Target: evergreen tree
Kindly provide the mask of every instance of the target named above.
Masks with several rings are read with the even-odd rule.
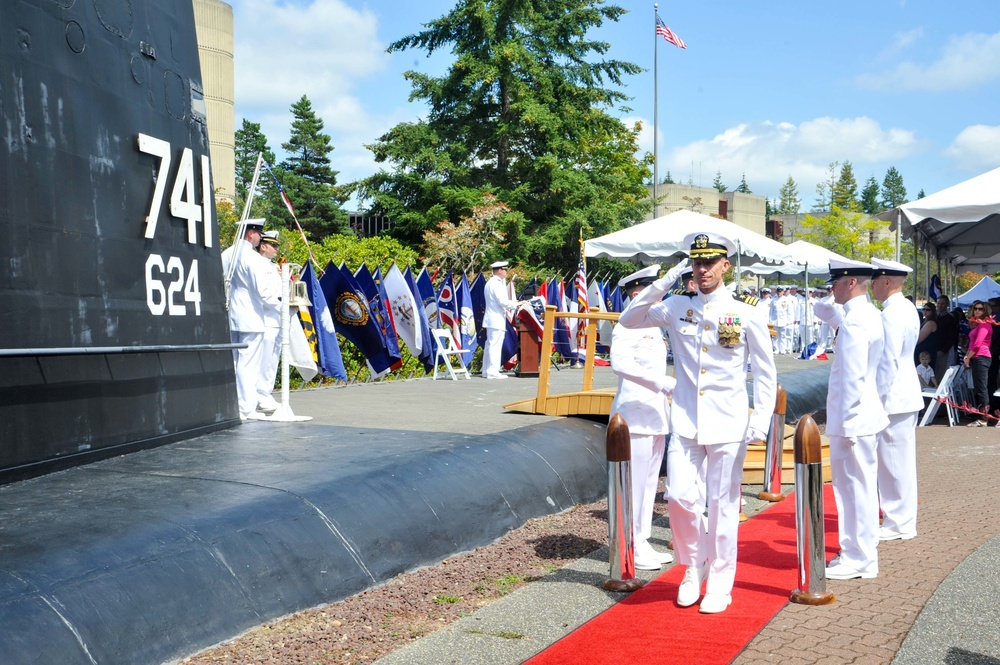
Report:
[[[873,174],[866,182],[865,186],[862,190],[860,199],[861,211],[869,215],[874,215],[882,211],[882,209],[879,197],[880,192],[878,183]]]
[[[715,178],[713,182],[713,187],[721,193],[726,192],[727,188],[722,182],[721,175],[721,171],[717,171]]]
[[[923,189],[921,188],[918,193],[917,196],[916,200],[918,200],[926,197],[926,195]]]
[[[832,190],[831,204],[845,211],[852,212],[856,212],[860,211],[860,205],[858,199],[857,183],[853,171],[853,167],[850,161],[845,160],[841,168],[839,177]]]
[[[266,137],[261,131],[261,124],[251,122],[244,118],[240,129],[235,132],[235,182],[237,198],[242,202],[246,200],[248,191],[254,175],[258,154],[262,154],[265,161],[270,165],[275,166],[275,155],[268,145]],[[260,195],[269,188],[270,178],[264,170],[258,180],[258,191],[255,195]]]
[[[293,119],[289,141],[281,145],[289,156],[281,165],[281,171],[278,175],[291,201],[302,228],[317,239],[333,233],[345,233],[349,231],[347,213],[340,208],[349,196],[336,187],[336,172],[331,168],[329,154],[333,149],[329,135],[323,133],[324,122],[315,114],[308,98],[304,94],[291,108]],[[285,220],[286,227],[293,225],[290,216],[283,207],[274,206],[272,212]]]
[[[741,182],[739,186],[734,191],[747,194],[751,194],[752,192],[747,185],[745,177],[745,173],[743,173]]]
[[[664,179],[663,179],[661,184],[675,184],[675,182],[672,177],[670,171],[668,170]]]
[[[831,200],[837,180],[837,170],[840,163],[835,161],[828,164],[828,170],[827,179],[817,183],[816,188],[816,192],[817,196],[814,203],[813,211],[821,212],[830,210]]]
[[[797,185],[792,177],[793,176],[789,176],[787,182],[779,189],[779,202],[777,212],[784,215],[797,215],[801,207],[801,202],[798,195]]]
[[[890,166],[884,178],[881,191],[883,209],[890,209],[895,208],[907,202],[906,191],[902,177],[894,166]]]

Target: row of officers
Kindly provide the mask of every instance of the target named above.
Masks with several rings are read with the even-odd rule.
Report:
[[[234,350],[238,404],[241,420],[256,419],[277,409],[278,405],[272,394],[280,357],[281,302],[281,279],[279,267],[274,261],[278,253],[278,231],[264,232],[263,219],[249,219],[246,223],[243,235],[222,253],[222,262],[228,288],[228,310],[232,343],[247,345]]]
[[[667,461],[666,497],[675,557],[686,569],[676,599],[681,607],[699,604],[700,613],[723,613],[731,603],[736,570],[743,465],[748,443],[764,441],[775,405],[777,383],[767,313],[753,296],[735,294],[722,282],[736,247],[730,239],[710,233],[693,233],[685,241],[689,257],[657,279],[660,266],[652,265],[622,279],[619,284],[631,299],[613,330],[610,363],[620,382],[611,413],[621,413],[631,435],[633,520],[636,568],[653,570],[673,560],[672,554],[655,550],[649,543],[658,475],[665,454]],[[826,568],[828,579],[872,578],[878,574],[878,542],[916,536],[916,484],[915,423],[923,402],[912,356],[918,329],[917,311],[901,292],[909,268],[895,262],[876,260],[872,262],[831,262],[831,303],[819,312],[838,331],[829,381],[826,432],[830,439],[830,461],[839,519],[840,554]],[[688,290],[673,290],[673,284],[689,267],[693,278]],[[668,336],[674,359],[674,376],[668,375],[664,331]],[[746,370],[749,365],[753,381],[752,400],[746,392]],[[868,287],[883,306],[881,313],[867,298]]]

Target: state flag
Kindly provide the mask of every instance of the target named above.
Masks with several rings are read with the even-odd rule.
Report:
[[[347,376],[336,334],[334,319],[320,281],[316,279],[311,263],[307,263],[301,279],[306,285],[309,300],[312,304],[310,316],[316,338],[317,358],[316,365],[320,372],[326,376],[338,379],[347,382]]]
[[[328,302],[333,303],[331,311],[341,335],[353,343],[365,357],[373,376],[377,377],[386,374],[399,358],[391,357],[386,347],[384,335],[372,316],[367,297],[346,266],[336,267],[331,261],[319,282],[322,292]]]
[[[402,273],[395,263],[389,269],[382,281],[389,303],[390,310],[397,333],[414,357],[420,357],[423,342],[423,338],[418,319],[418,307],[414,297]]]

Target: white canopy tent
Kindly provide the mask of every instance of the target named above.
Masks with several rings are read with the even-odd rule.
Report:
[[[981,279],[976,285],[964,293],[956,296],[956,303],[962,307],[966,307],[977,300],[984,302],[992,298],[996,298],[1000,297],[1000,284],[987,275]]]
[[[878,217],[892,222],[895,229],[904,219],[910,228],[907,235],[916,237],[918,248],[929,247],[936,258],[947,263],[958,271],[971,270],[987,273],[1000,270],[1000,167],[993,170],[915,201],[881,213]]]
[[[824,277],[829,276],[829,263],[831,259],[846,260],[846,258],[824,247],[802,240],[798,240],[786,245],[787,249],[794,258],[776,266],[764,265],[749,266],[748,271],[761,276],[767,276],[779,274],[790,276],[804,274],[807,285],[810,277]]]
[[[689,233],[700,232],[716,233],[732,240],[737,246],[738,264],[743,265],[766,263],[775,265],[792,258],[787,246],[731,222],[691,211],[682,210],[599,237],[584,241],[585,256],[589,258],[600,257],[634,261],[647,264],[685,255],[690,248],[683,243]]]

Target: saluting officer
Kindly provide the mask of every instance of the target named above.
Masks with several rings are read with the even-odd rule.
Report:
[[[685,238],[698,290],[660,301],[670,287],[668,277],[656,281],[633,300],[620,317],[619,324],[631,328],[665,327],[669,330],[677,380],[670,411],[670,425],[674,438],[667,452],[667,493],[675,556],[687,568],[676,599],[679,606],[689,606],[699,601],[702,585],[707,579],[706,594],[699,607],[702,613],[720,613],[730,605],[736,567],[742,473],[747,441],[764,439],[776,402],[776,375],[765,316],[752,299],[734,295],[722,282],[736,247],[731,240],[715,234],[695,233]],[[749,415],[745,368],[749,359],[753,374],[753,414]],[[703,527],[704,499],[708,502],[707,535]]]
[[[878,543],[878,511],[876,443],[877,435],[889,422],[879,396],[876,380],[883,349],[882,319],[879,311],[866,297],[874,266],[859,261],[830,259],[830,281],[835,303],[843,305],[843,315],[834,345],[835,351],[829,377],[826,432],[830,440],[830,457],[832,481],[837,508],[841,553],[825,568],[828,579],[875,578],[878,573],[877,547]]]
[[[280,336],[282,307],[281,300],[281,280],[280,269],[274,260],[277,256],[280,244],[278,231],[269,231],[262,235],[258,249],[259,254],[262,260],[257,262],[259,272],[258,281],[260,290],[259,296],[263,304],[264,328],[262,347],[261,373],[257,388],[258,398],[258,410],[272,414],[279,406],[272,394],[274,389],[281,352],[281,341]]]
[[[919,333],[919,316],[915,307],[902,293],[903,285],[911,268],[898,262],[872,258],[875,269],[872,281],[872,294],[882,303],[883,353],[879,364],[877,382],[879,394],[889,419],[889,425],[878,434],[877,445],[879,502],[884,517],[879,532],[879,541],[910,539],[916,536],[917,500],[917,475],[915,429],[918,413],[923,407],[920,383],[913,360],[914,350]]]
[[[668,399],[676,383],[674,377],[667,375],[667,353],[660,327],[628,328],[615,324],[612,335],[610,360],[612,369],[619,378],[618,388],[610,415],[620,414],[628,425],[631,443],[632,514],[635,549],[635,565],[637,569],[654,570],[674,560],[672,553],[655,551],[649,542],[656,491],[669,428]],[[621,278],[619,284],[625,295],[633,299],[644,289],[656,280],[660,267],[658,263]],[[676,268],[666,276],[672,283],[678,272]]]

